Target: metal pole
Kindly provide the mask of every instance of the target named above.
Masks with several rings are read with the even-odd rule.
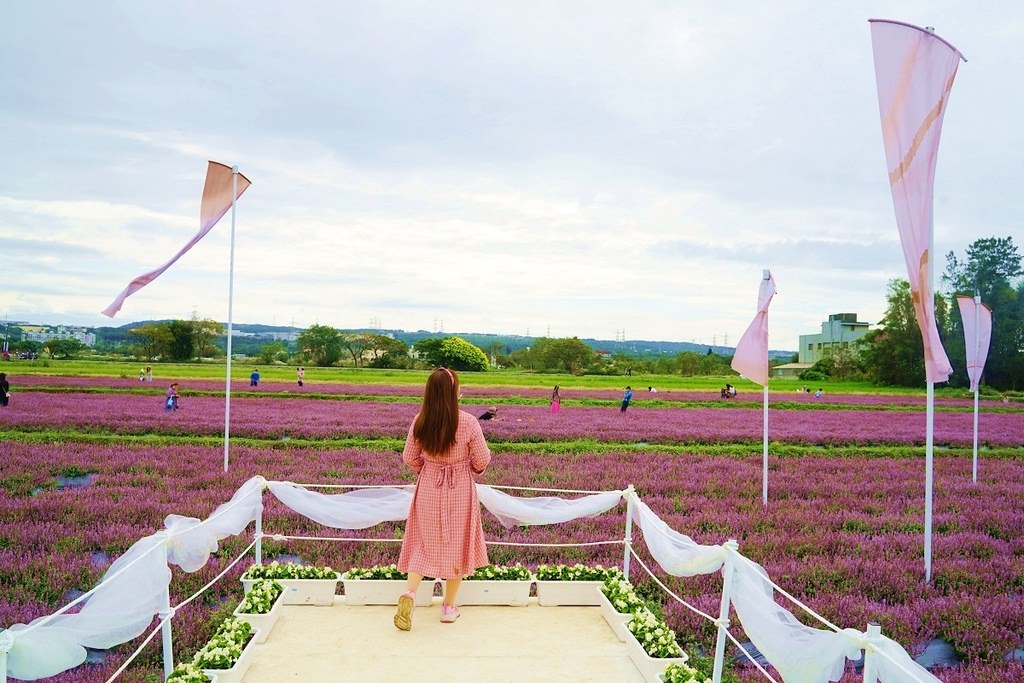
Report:
[[[259,513],[255,519],[255,565],[262,565],[262,539],[263,535],[262,530],[262,505]]]
[[[628,581],[630,573],[631,551],[632,522],[633,502],[633,498],[635,494],[635,490],[633,485],[629,485],[625,491],[627,504],[624,540],[624,548],[623,573]]]
[[[224,472],[228,472],[229,460],[230,414],[232,353],[233,317],[233,279],[236,219],[236,206],[238,167],[233,165],[232,171],[231,237],[230,242],[228,316],[228,324],[226,350],[227,354],[225,396],[224,450]]]
[[[934,381],[927,379],[926,432],[926,470],[925,493],[925,565],[926,583],[931,581],[932,519],[933,485],[934,389]],[[931,257],[934,253],[934,216],[930,215],[929,242],[927,270],[927,277],[928,295],[931,299],[922,303],[926,310],[928,306],[932,307],[934,312],[934,263]],[[926,358],[926,377],[928,372]],[[921,334],[926,334],[924,329]]]
[[[974,395],[973,436],[973,453],[972,482],[977,484],[978,460],[978,438],[979,406],[979,398],[980,376],[978,382],[975,386]],[[974,359],[976,363],[980,356],[980,312],[981,300],[980,295],[976,294],[974,298],[975,310],[975,350]]]
[[[734,539],[730,539],[723,546],[726,550],[725,560],[723,568],[723,586],[719,617],[712,682],[721,683],[724,665],[725,648],[727,639],[727,632],[730,624],[729,611],[731,600],[731,591],[735,567],[735,556],[738,551],[738,542]]]
[[[864,683],[877,683],[878,678],[876,662],[876,655],[873,647],[867,646],[864,650],[864,660],[863,677]],[[872,645],[880,641],[881,631],[880,625],[876,622],[869,622],[865,637],[868,644]]]
[[[162,604],[158,614],[163,623],[161,627],[162,635],[162,647],[164,674],[165,679],[169,677],[174,668],[174,661],[172,637],[172,626],[173,610],[170,604],[169,583],[163,588]],[[168,536],[167,532],[160,532],[161,540],[161,547],[165,566],[167,563],[167,548]]]
[[[925,524],[924,555],[926,582],[930,582],[931,578],[932,523],[933,478],[933,442],[934,420],[934,382],[927,382],[926,431],[925,512]]]
[[[7,654],[13,646],[14,640],[9,630],[4,630],[0,635],[0,683],[7,683]]]
[[[763,506],[767,508],[768,502],[768,388],[767,384],[763,388],[763,477],[762,494]]]

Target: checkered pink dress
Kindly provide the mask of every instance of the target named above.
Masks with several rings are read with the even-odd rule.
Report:
[[[404,536],[398,566],[401,571],[410,571],[437,578],[462,578],[477,568],[489,564],[482,527],[480,506],[475,487],[475,475],[482,474],[492,457],[477,419],[461,410],[455,440],[449,451],[441,456],[425,453],[410,428],[402,458],[418,475]]]

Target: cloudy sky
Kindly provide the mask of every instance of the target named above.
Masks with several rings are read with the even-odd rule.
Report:
[[[734,345],[754,314],[762,269],[771,268],[779,287],[770,312],[771,348],[796,349],[798,334],[816,332],[829,313],[852,312],[874,324],[884,312],[887,281],[905,274],[886,176],[867,18],[877,17],[930,26],[964,53],[947,111],[936,176],[936,252],[958,251],[980,237],[1012,235],[1022,241],[1024,10],[1019,1],[757,2],[493,2],[432,0],[420,2],[2,2],[0,10],[0,312],[14,320],[101,325],[193,315],[227,321],[231,221],[226,219],[160,279],[129,298],[113,322],[99,313],[131,279],[162,264],[196,233],[207,159],[238,166],[254,184],[237,204],[233,320],[244,322],[687,341]]]

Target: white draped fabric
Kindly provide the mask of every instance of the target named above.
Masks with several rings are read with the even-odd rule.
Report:
[[[222,504],[205,520],[170,514],[165,520],[165,527],[169,533],[167,552],[167,562],[178,565],[186,572],[196,572],[205,565],[211,553],[216,552],[219,539],[240,534],[252,522],[262,515],[262,492],[267,480],[260,476],[255,476],[242,485],[228,503]]]
[[[395,488],[360,489],[340,494],[326,495],[306,489],[290,482],[271,482],[268,487],[274,496],[291,509],[328,527],[340,529],[364,529],[386,521],[399,521],[407,518],[412,496],[411,491]]]
[[[142,538],[112,564],[78,613],[38,618],[26,626],[18,624],[10,629],[14,642],[8,656],[8,672],[12,677],[24,680],[34,680],[51,676],[79,665],[86,660],[86,647],[106,649],[141,635],[151,624],[170,581],[170,572],[163,549],[166,538],[164,532]],[[47,619],[44,625],[32,627]]]
[[[745,632],[760,652],[779,672],[786,683],[825,683],[842,678],[846,658],[859,659],[864,634],[854,629],[846,629],[841,632],[817,629],[803,625],[788,611],[775,602],[773,588],[764,569],[754,561],[736,555],[732,600]]]
[[[406,519],[413,494],[409,489],[396,487],[365,489],[330,495],[313,492],[291,482],[268,482],[258,475],[243,484],[228,503],[220,505],[205,521],[171,514],[165,521],[166,531],[141,539],[113,563],[78,613],[37,619],[27,626],[19,623],[0,633],[0,650],[9,647],[7,662],[9,675],[26,681],[48,677],[82,664],[86,657],[85,646],[104,650],[143,634],[163,607],[171,575],[169,562],[191,573],[204,566],[220,539],[241,533],[262,514],[262,492],[265,487],[291,509],[326,526],[341,529],[364,529],[382,522]],[[789,612],[775,602],[773,588],[764,569],[727,546],[704,546],[670,528],[632,492],[614,491],[567,499],[549,496],[516,497],[478,483],[477,490],[481,502],[504,526],[552,524],[600,514],[614,508],[625,494],[630,499],[633,521],[640,527],[650,553],[665,572],[677,576],[694,576],[720,571],[729,552],[735,553],[735,572],[731,598],[746,634],[787,683],[827,683],[840,678],[846,658],[857,659],[865,645],[864,634],[849,628],[838,633],[804,626]],[[898,644],[884,637],[874,646],[889,657],[877,656],[879,676],[882,683],[938,683],[938,679],[914,662]]]
[[[591,517],[607,511],[618,504],[622,497],[622,491],[618,491],[595,494],[572,500],[547,496],[527,498],[514,497],[489,486],[477,484],[477,491],[480,502],[487,509],[507,528],[518,525],[540,525],[560,523],[583,517]]]
[[[665,571],[671,575],[685,577],[712,573],[721,568],[725,560],[727,550],[721,546],[706,546],[698,544],[689,537],[672,530],[645,504],[636,496],[631,493],[632,517],[644,533],[644,540],[652,556]]]

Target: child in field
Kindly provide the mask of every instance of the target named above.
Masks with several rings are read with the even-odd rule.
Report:
[[[397,611],[393,619],[395,627],[406,632],[411,629],[415,594],[424,576],[443,578],[446,584],[440,619],[442,623],[453,623],[459,616],[456,598],[462,579],[476,569],[489,563],[482,528],[480,506],[476,491],[476,477],[484,472],[492,457],[477,419],[459,408],[459,386],[457,374],[446,368],[438,368],[428,378],[420,411],[410,427],[402,460],[418,474],[416,486],[409,512],[398,565],[400,571],[408,572],[407,591],[399,597]]]

